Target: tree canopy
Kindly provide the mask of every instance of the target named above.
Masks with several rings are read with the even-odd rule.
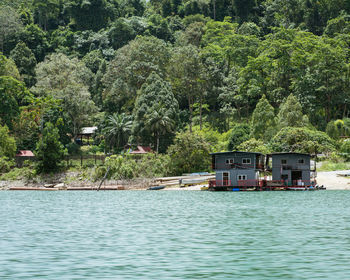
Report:
[[[87,0],[2,0],[0,6],[0,125],[8,127],[9,135],[15,138],[18,149],[33,149],[43,133],[45,123],[50,122],[58,131],[58,141],[72,148],[83,126],[98,126],[98,137],[94,138],[95,150],[119,153],[125,145],[149,145],[158,153],[169,153],[176,158],[186,141],[191,141],[202,151],[218,151],[237,149],[267,151],[306,151],[311,152],[347,149],[342,140],[350,135],[350,5],[348,0],[324,1],[298,0],[217,0],[213,1],[195,0]],[[179,171],[200,169],[177,158]],[[209,147],[197,144],[201,140],[210,143]]]

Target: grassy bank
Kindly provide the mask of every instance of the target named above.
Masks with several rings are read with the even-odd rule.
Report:
[[[350,170],[350,162],[336,162],[328,161],[325,161],[321,162],[317,165],[321,165],[317,168],[317,171],[329,171],[346,170]]]

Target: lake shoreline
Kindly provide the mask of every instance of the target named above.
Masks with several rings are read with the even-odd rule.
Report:
[[[84,181],[80,181],[64,182],[64,177],[60,176],[54,180],[46,180],[44,179],[40,182],[26,182],[21,180],[13,181],[0,181],[0,190],[18,190],[16,191],[24,190],[53,191],[63,190],[72,191],[80,191],[97,190],[100,182]],[[317,184],[325,186],[329,190],[350,190],[350,177],[339,176],[339,174],[350,174],[350,170],[341,170],[337,171],[323,171],[317,173]],[[100,190],[146,190],[155,183],[155,179],[135,179],[131,180],[121,180],[117,181],[113,180],[107,181],[102,184]],[[181,187],[178,185],[173,185],[171,186],[167,186],[163,189],[164,191],[179,190],[199,191],[203,185],[198,185],[186,187]]]

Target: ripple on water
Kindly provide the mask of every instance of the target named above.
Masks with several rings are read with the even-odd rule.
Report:
[[[263,279],[350,279],[350,269],[348,265],[350,257],[350,191],[292,193],[278,192],[254,193],[163,192],[125,192],[0,192],[0,279]]]

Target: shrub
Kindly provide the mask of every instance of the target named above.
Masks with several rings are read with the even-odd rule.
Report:
[[[344,141],[343,141],[340,147],[340,151],[343,157],[348,161],[350,160],[350,140],[348,139]]]
[[[10,171],[12,166],[15,164],[14,161],[10,161],[7,157],[0,157],[0,173],[5,173]]]
[[[171,164],[172,172],[175,174],[189,173],[193,172],[208,171],[210,164],[210,157],[209,155],[210,147],[203,137],[194,133],[185,132],[183,133],[178,133],[174,140],[174,144],[168,148],[168,154],[171,159]]]

